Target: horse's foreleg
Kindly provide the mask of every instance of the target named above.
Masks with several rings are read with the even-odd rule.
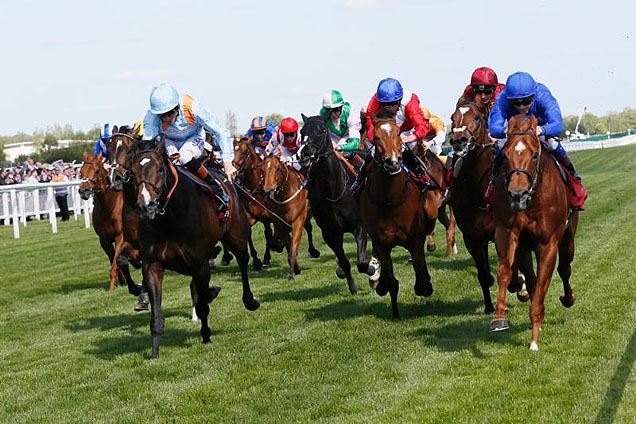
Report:
[[[385,296],[388,291],[390,293],[391,299],[392,315],[394,319],[399,319],[399,315],[397,299],[399,288],[399,282],[394,276],[392,260],[390,254],[392,248],[374,243],[374,253],[380,262],[380,279],[376,289],[376,293],[381,296]]]
[[[358,227],[354,233],[355,238],[357,247],[357,268],[359,273],[365,273],[370,276],[376,272],[375,268],[370,269],[367,254],[367,234],[366,230],[362,227]]]
[[[332,249],[337,259],[339,268],[343,274],[347,281],[350,293],[353,294],[357,294],[357,287],[351,272],[351,266],[349,261],[345,254],[343,247],[343,235],[330,233],[324,230],[322,232],[323,238],[328,246]],[[337,271],[338,276],[341,277]]]
[[[292,224],[291,241],[289,241],[289,234],[287,234],[287,237],[289,245],[288,256],[288,260],[290,268],[290,279],[294,279],[294,274],[299,275],[301,272],[300,268],[298,264],[297,257],[300,245],[304,224],[305,220],[301,218],[293,222]]]
[[[558,241],[553,241],[545,245],[539,245],[537,255],[538,259],[537,276],[537,284],[531,301],[530,310],[530,317],[532,325],[532,338],[530,350],[537,351],[538,347],[539,333],[544,316],[545,309],[544,306],[544,300],[551,281],[552,276],[556,263],[558,248]]]
[[[498,295],[494,318],[491,323],[490,330],[495,331],[505,330],[509,328],[507,317],[507,288],[512,277],[512,270],[515,260],[515,254],[518,243],[518,235],[509,230],[501,228],[497,228],[495,234],[495,241],[499,258],[499,263],[497,276],[498,286]]]
[[[488,254],[488,241],[480,238],[473,238],[464,233],[463,237],[466,248],[474,260],[478,275],[478,279],[481,287],[484,300],[484,310],[485,314],[491,314],[494,310],[489,290],[494,282],[494,278],[490,271],[490,268]]]
[[[269,223],[263,223],[264,229],[264,235],[266,243],[265,244],[265,251],[263,261],[263,266],[268,268],[271,264],[271,245],[273,237],[271,226]]]
[[[308,249],[309,253],[312,258],[318,258],[320,255],[320,251],[315,248],[313,241],[313,230],[311,222],[311,216],[309,213],[305,221],[304,227],[307,233],[308,241]]]
[[[102,248],[109,258],[109,262],[111,265],[109,273],[109,292],[113,292],[115,285],[115,281],[117,277],[118,273],[118,268],[117,264],[115,260],[115,251],[112,240],[108,240],[100,237],[100,244]],[[114,271],[112,270],[114,266]]]
[[[162,283],[164,270],[162,264],[156,262],[148,263],[144,262],[142,266],[143,279],[143,283],[149,295],[151,307],[151,316],[150,329],[152,337],[152,358],[157,358],[159,355],[159,348],[162,332],[163,334],[165,319],[161,310],[162,298]]]
[[[211,331],[208,324],[209,309],[209,304],[216,296],[221,288],[215,287],[214,295],[209,286],[210,276],[210,269],[206,260],[204,264],[192,278],[190,286],[192,299],[197,316],[201,322],[201,328],[200,333],[204,344],[209,343],[211,334]]]
[[[228,248],[225,243],[222,243],[223,249],[223,253],[221,265],[225,266],[229,265],[233,258],[232,254],[229,252]]]
[[[115,238],[115,242],[114,259],[111,264],[110,275],[109,273],[111,287],[114,287],[115,281],[118,277],[121,286],[123,286],[125,282],[127,283],[126,277],[121,270],[120,263],[118,259],[122,252],[126,243],[125,244],[123,233],[119,233]]]
[[[435,234],[435,230],[434,230],[428,235],[428,239],[426,249],[428,252],[432,252],[436,250]]]
[[[423,245],[419,241],[414,243],[412,247],[409,249],[412,259],[412,264],[416,277],[416,281],[414,287],[415,295],[428,297],[432,295],[433,291],[433,287],[431,283],[431,278],[427,268],[426,260]]]
[[[457,247],[455,237],[456,221],[452,207],[450,210],[450,215],[449,224],[446,228],[446,236],[447,246],[445,256],[446,257],[450,256],[451,252],[456,255],[458,254]]]
[[[231,252],[235,255],[241,274],[243,293],[242,299],[246,309],[253,311],[259,308],[260,303],[252,294],[249,282],[247,269],[249,262],[249,258],[247,246],[247,241],[251,242],[251,230],[249,226],[246,226],[242,228],[237,228],[227,234],[225,238],[226,243]]]
[[[262,269],[263,265],[263,263],[258,257],[258,253],[256,249],[255,248],[252,237],[252,230],[250,225],[248,228],[248,245],[250,253],[250,255],[252,258],[252,266],[254,271],[258,271]]]

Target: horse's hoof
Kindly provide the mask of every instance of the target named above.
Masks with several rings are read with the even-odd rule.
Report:
[[[289,275],[288,277],[288,281],[294,281],[295,279],[293,275]]]
[[[262,263],[263,268],[266,268],[271,266],[271,259],[269,258],[265,258]]]
[[[215,258],[211,258],[209,261],[209,264],[210,270],[215,270],[216,268],[216,260]]]
[[[379,283],[379,280],[377,279],[371,279],[370,277],[369,281],[369,285],[372,290],[375,290],[377,287]]]
[[[349,282],[348,286],[350,293],[350,294],[354,295],[357,294],[357,286],[355,282],[352,278],[352,280],[353,281]]]
[[[221,287],[217,286],[214,286],[210,288],[208,294],[208,303],[211,303],[218,295],[221,290]]]
[[[378,283],[375,289],[377,294],[382,297],[383,296],[385,296],[388,292],[388,288],[387,288],[383,285]]]
[[[336,269],[336,274],[339,279],[343,279],[346,278],[346,275],[343,269],[339,266]]]
[[[321,253],[320,252],[319,250],[314,248],[310,248],[309,251],[311,257],[314,258],[319,258]]]
[[[494,312],[494,308],[491,304],[490,306],[485,306],[484,313],[487,315],[492,314]]]
[[[516,293],[518,300],[522,302],[526,302],[530,299],[530,295],[529,294],[526,290],[522,288]]]
[[[218,245],[214,247],[213,250],[211,257],[215,259],[222,250],[221,246],[218,246]]]
[[[301,273],[301,269],[298,267],[300,266],[296,266],[294,269],[294,274],[296,275],[300,275]]]
[[[244,302],[244,305],[247,310],[251,311],[255,311],[260,307],[260,303],[258,299],[254,298],[252,298],[251,301]]]
[[[571,299],[568,298],[563,295],[561,297],[560,295],[560,300],[563,306],[567,308],[568,308],[574,305],[575,301],[575,297],[571,295]]]
[[[431,283],[429,282],[430,283],[415,284],[414,287],[415,294],[418,296],[422,296],[427,297],[431,296],[433,292],[433,287]]]
[[[368,267],[366,273],[367,275],[372,276],[377,272],[377,271],[376,267],[372,266],[373,265],[368,265]]]
[[[538,344],[533,341],[532,340],[530,347],[530,351],[538,351],[539,349]]]
[[[502,318],[500,319],[493,319],[491,322],[490,327],[490,331],[493,332],[503,331],[509,329],[509,324],[507,320],[508,319]]]
[[[134,309],[135,312],[145,311],[149,309],[149,302],[145,301],[139,301],[135,304]]]
[[[428,252],[431,252],[435,251],[437,247],[436,244],[428,244],[426,248]]]
[[[259,259],[254,259],[253,262],[253,270],[256,271],[260,271],[263,267],[264,266],[263,262]]]
[[[222,259],[222,265],[225,266],[229,265],[231,262],[233,258],[233,255],[229,254],[228,255],[224,255]]]

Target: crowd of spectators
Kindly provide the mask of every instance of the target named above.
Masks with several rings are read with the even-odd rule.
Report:
[[[64,163],[60,160],[56,161],[51,164],[44,164],[40,162],[34,162],[30,156],[21,166],[6,168],[0,170],[0,185],[18,184],[25,183],[31,184],[40,183],[47,183],[53,180],[56,172],[61,172],[66,176],[66,180],[71,181],[81,179],[80,174],[80,167],[74,164]]]

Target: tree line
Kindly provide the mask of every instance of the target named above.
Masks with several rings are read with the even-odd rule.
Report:
[[[599,134],[604,134],[608,132],[615,133],[630,130],[636,132],[636,109],[628,107],[619,112],[611,112],[603,116],[597,116],[592,113],[585,112],[582,117],[581,122],[578,129],[579,133],[592,135]],[[574,133],[579,115],[569,115],[564,118],[564,128],[563,135],[567,131]]]

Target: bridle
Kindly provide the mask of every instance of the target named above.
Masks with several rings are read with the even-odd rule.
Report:
[[[281,175],[284,179],[281,185],[278,182],[279,178],[277,178],[277,184],[273,187],[269,196],[269,199],[278,204],[283,205],[291,202],[294,198],[298,196],[303,189],[302,181],[301,181],[300,177],[296,174],[299,183],[299,187],[297,191],[285,200],[280,201],[275,198],[275,196],[281,194],[284,190],[287,184],[289,177],[290,172],[289,167],[282,162],[279,161],[279,164],[275,172]],[[263,180],[265,173],[263,170]],[[284,167],[285,172],[281,171]],[[265,162],[262,162],[261,165],[262,166]]]
[[[494,142],[482,143],[475,143],[479,138],[485,134],[487,135],[487,131],[483,115],[478,111],[478,118],[475,118],[479,123],[474,133],[467,125],[452,128],[450,136],[451,137],[450,144],[453,145],[452,135],[459,133],[467,132],[470,136],[466,138],[466,150],[462,153],[455,151],[455,154],[459,157],[464,157],[476,149],[481,149],[494,146]],[[462,125],[464,116],[462,113],[462,119],[458,125]]]
[[[535,162],[535,166],[534,173],[531,174],[526,168],[515,168],[509,171],[505,175],[505,179],[504,186],[509,193],[510,193],[509,185],[511,177],[516,174],[522,174],[526,176],[530,183],[529,195],[528,200],[532,198],[535,190],[541,168],[541,157],[542,147],[540,141],[535,132],[527,131],[519,131],[515,132],[509,132],[508,137],[507,144],[510,140],[510,136],[520,136],[527,135],[532,137],[537,142],[538,150],[533,154],[532,161]]]
[[[93,179],[85,178],[81,179],[80,189],[82,189],[81,184],[87,183],[88,187],[83,188],[88,195],[91,196],[102,191],[101,189],[97,188],[97,182]],[[96,174],[104,169],[102,162],[92,161],[84,161],[83,164],[96,165],[101,168],[97,168]],[[106,178],[106,183],[108,187],[108,178]],[[104,178],[102,175],[100,178]]]
[[[163,176],[161,185],[159,186],[149,180],[141,179],[138,183],[138,187],[142,184],[146,184],[152,187],[155,192],[155,199],[151,199],[149,203],[155,203],[160,205],[157,210],[157,212],[160,216],[164,214],[172,195],[178,184],[178,172],[172,163],[168,160],[164,159],[164,157],[154,149],[152,149],[139,151],[136,156],[141,162],[143,154],[148,154],[155,155],[159,166],[157,172],[160,172]],[[173,185],[168,192],[162,203],[160,200],[164,191],[164,188],[168,188],[167,182],[168,174],[165,169],[166,168],[165,163],[167,162],[175,180]]]
[[[333,149],[326,149],[323,147],[331,143],[329,136],[328,128],[325,126],[326,131],[320,138],[311,138],[307,136],[305,141],[299,150],[299,156],[302,158],[306,157],[306,162],[308,164],[303,166],[307,168],[307,175],[309,175],[313,166],[335,154]],[[344,167],[338,159],[338,164],[343,176],[343,186],[339,195],[335,198],[323,197],[329,202],[334,203],[339,202],[344,196],[347,190],[347,185],[349,181],[349,176]],[[304,157],[301,153],[306,145],[310,145],[314,148],[314,152],[310,155]],[[324,151],[321,153],[317,153],[322,150]],[[321,122],[323,120],[317,120]],[[329,150],[325,152],[324,150]],[[305,160],[300,161],[304,162]]]
[[[115,162],[119,146],[116,146],[114,151],[111,157],[111,161],[109,164],[110,170],[110,178],[112,183],[114,174],[117,169],[121,167],[123,170],[121,174],[122,179],[124,183],[128,183],[131,177],[131,171],[129,166]],[[116,133],[111,136],[111,144],[113,139],[113,138],[121,136],[129,139],[136,143],[136,139],[128,134],[122,133]],[[131,152],[127,152],[129,156]]]

